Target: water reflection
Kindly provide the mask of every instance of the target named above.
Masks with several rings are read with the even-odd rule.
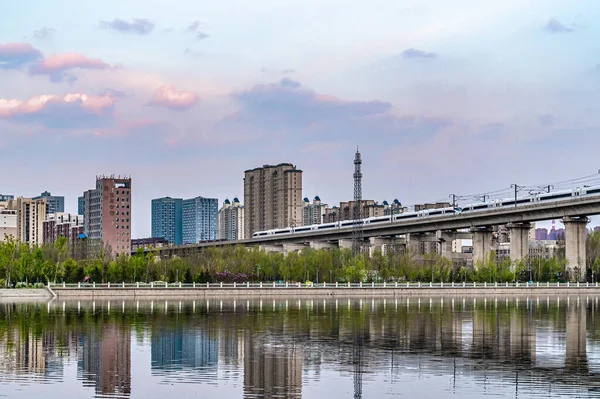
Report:
[[[359,398],[393,396],[407,392],[439,397],[492,394],[510,397],[550,396],[555,397],[600,396],[600,323],[596,320],[598,298],[594,297],[497,298],[401,298],[394,300],[325,300],[149,301],[118,301],[27,303],[0,303],[0,393],[7,392],[9,397],[26,397],[44,384],[45,397],[164,397],[165,392],[210,397],[267,398],[328,398],[332,395]]]

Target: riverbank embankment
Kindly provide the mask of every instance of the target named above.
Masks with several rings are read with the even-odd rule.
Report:
[[[592,295],[600,295],[600,289],[595,287],[511,287],[421,287],[375,288],[371,287],[353,288],[342,288],[303,287],[273,288],[137,288],[88,288],[84,289],[72,288],[52,288],[58,299],[134,299],[138,300],[175,299],[269,299],[302,298],[310,299],[317,298],[374,298],[433,297],[498,296],[523,296],[536,295],[540,296],[571,295],[585,296]]]
[[[0,289],[0,300],[8,300],[12,301],[21,300],[50,299],[54,296],[45,288],[34,289],[28,288],[22,289]]]

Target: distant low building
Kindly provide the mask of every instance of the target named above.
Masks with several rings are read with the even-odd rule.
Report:
[[[540,241],[529,241],[529,258],[536,258],[549,259],[554,257],[557,253],[559,246],[557,240],[544,240]],[[496,251],[496,260],[501,261],[511,257],[510,248],[510,243],[502,243],[497,246]]]
[[[436,203],[432,203],[418,204],[414,205],[414,210],[418,212],[419,211],[436,209],[447,208],[451,207],[451,204],[446,202],[440,202]]]
[[[151,238],[131,239],[131,251],[134,252],[140,248],[144,249],[155,248],[160,248],[165,247],[170,245],[169,241],[163,238],[155,238],[149,237]]]
[[[329,223],[347,220],[354,220],[354,213],[355,201],[349,201],[347,202],[340,202],[339,207],[326,208],[323,217],[323,223]],[[376,216],[382,216],[384,211],[384,206],[379,204],[373,200],[360,200],[360,213],[359,218],[366,218]]]

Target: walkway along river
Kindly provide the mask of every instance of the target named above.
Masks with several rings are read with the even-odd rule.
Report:
[[[79,299],[108,298],[150,299],[155,298],[214,298],[221,299],[242,298],[299,297],[316,298],[339,297],[374,298],[390,298],[412,296],[481,296],[508,295],[512,296],[537,295],[585,295],[600,294],[599,283],[503,283],[374,283],[362,284],[322,283],[318,284],[284,283],[242,283],[238,284],[210,283],[195,284],[167,283],[134,284],[118,283],[94,284],[52,284],[48,286],[48,291],[53,297]]]

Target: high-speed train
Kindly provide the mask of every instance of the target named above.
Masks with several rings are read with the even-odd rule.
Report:
[[[363,219],[357,221],[351,220],[346,220],[337,222],[269,230],[254,232],[253,238],[277,235],[278,236],[303,233],[314,231],[330,230],[351,227],[355,224],[369,225],[388,222],[395,221],[407,220],[417,218],[433,218],[446,215],[468,213],[486,210],[490,208],[511,207],[515,207],[515,198],[510,199],[498,199],[487,202],[480,202],[471,204],[461,207],[451,207],[416,211],[404,212],[399,214],[375,217]],[[584,187],[568,190],[537,194],[516,199],[516,205],[523,205],[531,203],[564,200],[572,197],[600,195],[600,186],[584,186]]]

